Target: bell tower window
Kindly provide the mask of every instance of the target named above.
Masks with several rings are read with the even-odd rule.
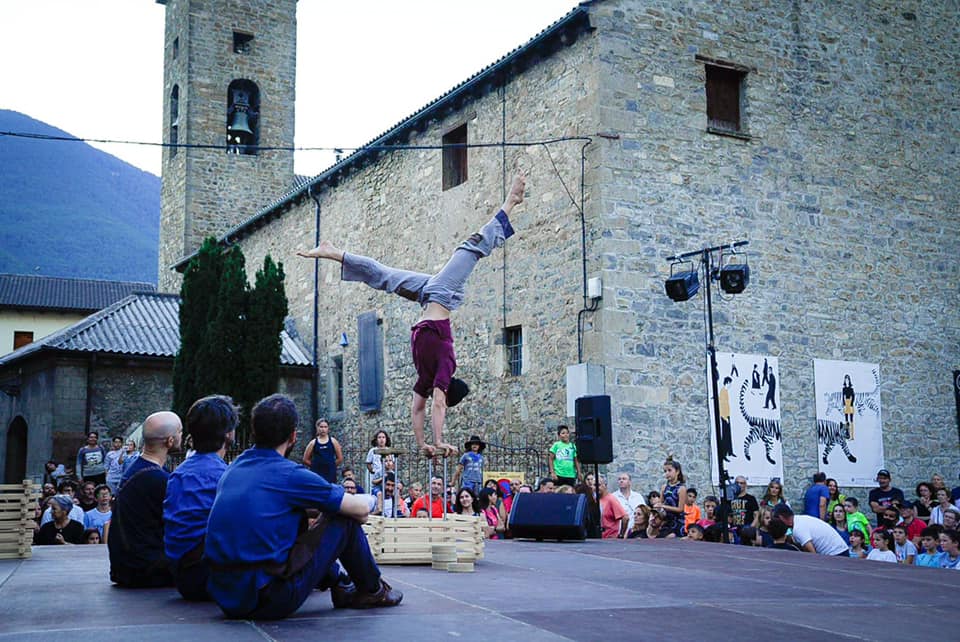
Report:
[[[179,85],[174,85],[171,91],[170,100],[170,124],[169,129],[170,159],[177,155],[179,116]]]
[[[256,155],[258,151],[259,139],[259,117],[260,113],[259,94],[259,89],[255,83],[249,80],[237,79],[230,83],[227,94],[226,130],[227,152],[231,154]]]

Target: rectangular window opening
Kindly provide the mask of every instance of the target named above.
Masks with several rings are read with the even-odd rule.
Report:
[[[15,350],[33,342],[34,338],[34,333],[31,331],[14,331],[14,340],[13,349]]]
[[[178,37],[173,40],[172,47],[172,57],[175,61],[178,57],[179,53],[179,39]]]
[[[466,182],[467,178],[467,124],[465,123],[442,136],[442,182],[444,191]]]
[[[504,329],[504,342],[506,350],[507,364],[507,370],[510,376],[520,376],[523,370],[522,355],[523,341],[522,330],[522,326],[513,326]]]
[[[247,54],[251,53],[254,38],[253,34],[235,31],[233,33],[233,52],[237,54]]]
[[[716,65],[707,63],[705,67],[706,75],[706,99],[708,123],[708,131],[714,131],[718,133],[728,133],[743,134],[742,108],[744,97],[745,80],[747,75],[747,71],[729,66]]]

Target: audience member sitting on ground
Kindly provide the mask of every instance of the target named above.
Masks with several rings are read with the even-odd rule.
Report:
[[[394,472],[387,471],[384,475],[384,492],[377,495],[377,505],[375,510],[375,514],[390,518],[405,517],[409,517],[409,511],[405,502],[401,501],[397,501],[397,508],[395,511],[394,507],[396,488],[396,477]]]
[[[238,409],[231,397],[216,395],[201,398],[193,403],[186,414],[186,432],[191,436],[195,453],[178,466],[169,477],[163,508],[164,532],[164,551],[175,579],[177,588],[184,599],[194,601],[210,600],[206,584],[209,577],[209,563],[203,556],[208,517],[216,495],[218,482],[228,467],[224,459],[227,448],[234,443],[236,429],[239,423]]]
[[[843,505],[837,503],[834,507],[830,517],[829,522],[843,539],[848,546],[850,545],[850,534],[847,523],[847,514]]]
[[[649,523],[650,508],[644,504],[637,506],[634,512],[632,525],[629,529],[627,535],[628,539],[648,539],[647,527]]]
[[[98,485],[91,481],[85,481],[80,484],[80,491],[77,498],[77,503],[84,512],[85,513],[97,507],[98,503],[96,497],[96,489]]]
[[[849,548],[842,538],[833,527],[817,518],[806,515],[795,515],[789,506],[782,504],[774,507],[773,517],[783,522],[792,529],[792,540],[801,550],[822,555],[843,556],[849,556]]]
[[[854,497],[847,497],[843,503],[844,508],[847,514],[847,531],[860,530],[863,535],[866,542],[870,542],[870,526],[867,517],[859,509],[859,505],[858,500]]]
[[[872,536],[873,548],[868,554],[866,559],[874,561],[893,563],[897,563],[896,554],[890,550],[893,540],[891,533],[885,530],[875,530]]]
[[[555,492],[555,487],[554,480],[550,478],[543,478],[538,482],[537,491],[539,493],[551,493]]]
[[[65,480],[59,483],[57,490],[57,494],[64,495],[70,498],[73,505],[70,511],[70,519],[78,522],[83,526],[85,515],[83,510],[78,504],[74,497],[76,490],[76,484],[70,480]],[[51,508],[48,506],[42,514],[40,525],[41,526],[53,520]]]
[[[842,505],[846,498],[845,494],[840,492],[838,482],[832,478],[827,478],[826,483],[829,493],[829,499],[827,507],[827,514],[831,516],[834,505]]]
[[[375,502],[371,495],[350,495],[313,472],[285,458],[297,441],[298,414],[292,399],[276,393],[261,400],[252,410],[253,447],[242,453],[224,473],[208,521],[205,552],[211,566],[209,593],[228,617],[248,619],[279,619],[297,611],[315,588],[331,588],[334,607],[363,608],[398,605],[403,597],[382,579],[361,528]],[[307,527],[306,509],[319,509],[323,513]],[[350,577],[339,572],[338,557]]]
[[[941,559],[941,568],[960,569],[960,535],[956,529],[946,529],[941,532],[939,537],[940,547],[943,551],[944,555]]]
[[[866,538],[863,532],[857,528],[853,530],[849,531],[850,541],[850,545],[849,556],[852,558],[865,559],[868,553],[868,547],[866,544]]]
[[[738,529],[744,525],[756,526],[758,517],[759,504],[754,496],[748,492],[748,484],[746,479],[743,475],[738,475],[735,480],[739,490],[737,495],[730,502],[730,506],[732,518],[732,525]]]
[[[687,489],[686,502],[684,508],[684,528],[687,529],[690,525],[695,524],[702,518],[701,510],[696,503],[698,493],[696,488],[691,487]]]
[[[929,482],[919,482],[915,488],[916,496],[914,503],[917,518],[929,525],[931,510],[936,504],[933,487]]]
[[[902,564],[913,565],[917,553],[917,547],[907,538],[907,528],[902,524],[897,524],[892,531],[894,545],[893,549],[898,563]]]
[[[913,543],[915,547],[919,547],[922,530],[928,525],[916,517],[916,507],[914,503],[909,501],[905,501],[900,508],[901,523],[906,529],[907,538]]]
[[[696,523],[705,529],[708,528],[716,523],[716,511],[720,501],[714,496],[710,495],[705,498],[703,502],[703,517]]]
[[[97,502],[96,506],[92,509],[86,512],[84,516],[84,525],[85,529],[89,529],[93,528],[97,530],[100,536],[101,541],[105,543],[104,532],[104,526],[112,519],[112,504],[113,498],[110,489],[107,485],[100,485],[95,490],[95,495]]]
[[[935,526],[928,526],[923,531],[921,535],[921,540],[922,552],[919,553],[914,561],[915,565],[936,568],[941,568],[943,560],[944,553],[938,550],[939,542],[939,529]]]
[[[83,534],[83,544],[99,544],[103,543],[101,540],[101,535],[99,531],[95,528],[87,528]]]
[[[455,502],[454,508],[456,513],[461,515],[478,517],[480,516],[479,507],[479,503],[476,496],[471,488],[465,486],[458,491]]]
[[[354,471],[351,467],[343,467],[342,474],[342,480],[350,480],[354,482],[355,489],[357,493],[361,494],[365,494],[364,487],[357,482]]]
[[[174,412],[162,411],[150,415],[143,423],[143,452],[127,470],[122,479],[106,539],[110,558],[110,580],[119,585],[131,588],[147,588],[173,585],[174,581],[164,553],[163,505],[169,475],[163,468],[169,452],[180,449],[182,434],[182,423]]]
[[[769,532],[769,525],[772,520],[772,506],[761,506],[759,512],[758,525],[756,531],[756,537],[755,542],[756,546],[769,547],[774,543],[772,537]]]
[[[666,523],[665,514],[661,509],[651,509],[646,532],[648,539],[653,539],[666,538],[670,539],[676,537],[676,532]]]
[[[84,527],[82,523],[70,518],[70,513],[74,505],[72,499],[66,495],[56,495],[50,499],[50,507],[52,514],[52,519],[41,526],[36,538],[36,544],[43,545],[83,544]]]
[[[495,504],[496,496],[496,491],[492,488],[486,487],[481,490],[480,495],[478,499],[481,512],[486,519],[485,536],[491,539],[502,539],[505,528],[503,519],[501,521],[499,510]]]
[[[940,488],[935,491],[936,505],[931,509],[930,524],[944,524],[944,513],[953,506],[950,500],[950,495],[948,490]]]

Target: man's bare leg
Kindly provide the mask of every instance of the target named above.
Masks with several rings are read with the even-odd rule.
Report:
[[[344,252],[328,241],[324,240],[316,247],[310,250],[297,252],[297,255],[304,258],[319,258],[337,261],[343,263]]]
[[[449,457],[457,454],[456,447],[443,441],[443,427],[447,408],[445,392],[435,387],[432,394],[433,398],[431,413],[431,421],[435,447],[439,450],[443,452],[443,455]]]
[[[421,453],[430,458],[436,456],[436,450],[433,446],[426,444],[424,432],[426,405],[426,399],[414,391],[411,408],[411,412],[413,428],[418,449]]]

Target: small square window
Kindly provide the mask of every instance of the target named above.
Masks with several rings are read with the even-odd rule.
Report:
[[[711,64],[706,64],[706,100],[708,123],[708,130],[720,133],[743,133],[742,110],[744,95],[745,79],[747,74],[745,70],[730,67]]]
[[[254,38],[253,34],[235,31],[233,33],[233,52],[239,54],[247,54],[251,53]]]
[[[442,182],[444,191],[466,182],[467,178],[467,124],[466,123],[454,129],[442,137]]]
[[[508,327],[504,331],[504,340],[506,351],[508,373],[512,376],[521,376],[523,368],[522,357],[523,339],[521,326]]]
[[[15,350],[33,342],[34,338],[34,333],[30,331],[14,331],[14,338],[13,349]]]

